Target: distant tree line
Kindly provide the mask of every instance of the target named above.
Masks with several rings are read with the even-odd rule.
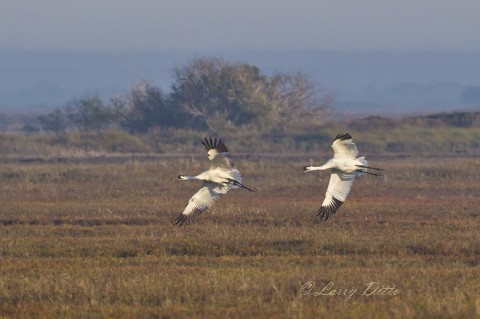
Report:
[[[460,128],[469,128],[480,127],[480,112],[455,112],[447,113],[443,112],[434,114],[417,116],[409,116],[401,118],[388,118],[377,116],[371,116],[360,119],[355,119],[348,121],[348,126],[355,130],[362,131],[366,131],[380,129],[390,129],[407,126],[429,128],[455,127]]]
[[[145,80],[107,102],[97,96],[75,99],[64,107],[38,117],[39,123],[42,129],[60,135],[69,130],[102,130],[114,127],[133,133],[144,133],[156,128],[185,128],[218,132],[227,129],[249,129],[261,132],[280,131],[295,127],[323,123],[331,102],[329,95],[323,90],[312,83],[304,73],[265,75],[255,66],[242,63],[233,63],[213,58],[199,58],[191,61],[174,69],[171,90],[167,92]]]

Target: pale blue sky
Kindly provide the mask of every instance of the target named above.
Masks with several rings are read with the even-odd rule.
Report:
[[[56,0],[0,0],[0,51],[28,50],[53,51],[158,51],[166,50],[199,51],[233,50],[401,50],[480,51],[480,1],[476,0],[247,0],[84,0],[80,1]]]

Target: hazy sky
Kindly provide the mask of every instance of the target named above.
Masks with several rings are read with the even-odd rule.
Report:
[[[53,51],[60,50],[77,51],[148,51],[171,50],[201,51],[230,50],[317,50],[411,50],[480,51],[480,0],[234,0],[76,0],[0,0],[0,51],[28,50]]]

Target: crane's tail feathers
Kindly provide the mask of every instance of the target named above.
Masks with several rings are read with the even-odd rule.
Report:
[[[240,187],[244,188],[252,192],[256,192],[258,190],[250,188],[244,185],[238,181],[234,179],[228,179],[229,182],[234,185]]]
[[[384,169],[372,167],[364,165],[355,165],[358,167],[362,168],[375,170],[379,171],[383,171]]]
[[[384,176],[383,174],[370,172],[363,170],[358,170],[357,172],[364,174],[366,174],[376,176],[382,177]]]
[[[370,167],[357,165],[357,167],[361,167],[357,171],[360,175],[365,174],[382,177],[385,175],[368,171],[367,170],[367,169],[371,169],[379,171],[383,171],[383,169],[379,169]]]

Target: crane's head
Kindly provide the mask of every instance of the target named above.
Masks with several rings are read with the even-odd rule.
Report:
[[[171,180],[188,180],[188,177],[184,175],[178,175],[177,178]]]

